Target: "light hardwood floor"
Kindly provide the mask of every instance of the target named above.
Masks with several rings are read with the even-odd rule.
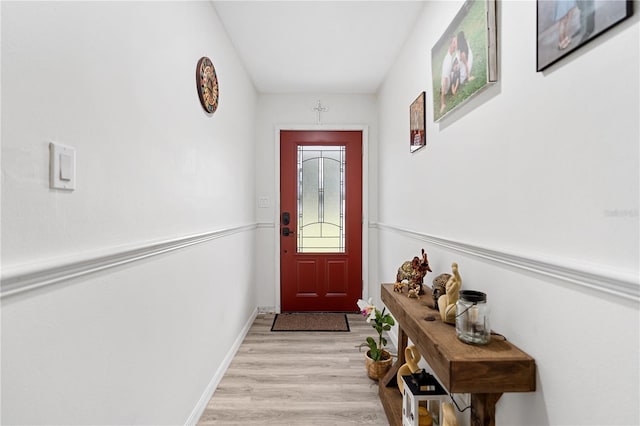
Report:
[[[291,425],[389,425],[378,397],[377,383],[368,378],[364,363],[364,355],[356,346],[365,341],[365,337],[376,333],[360,314],[348,314],[351,332],[270,332],[274,314],[259,314],[200,419],[198,425],[222,424],[227,425],[268,424]]]

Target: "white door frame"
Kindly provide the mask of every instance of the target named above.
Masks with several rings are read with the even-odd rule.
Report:
[[[367,125],[335,125],[327,124],[311,125],[308,124],[304,125],[275,125],[274,147],[275,157],[275,183],[274,190],[275,198],[274,207],[275,239],[274,243],[275,251],[275,309],[276,313],[281,313],[281,297],[280,290],[281,284],[280,261],[280,151],[280,137],[281,131],[293,130],[306,131],[334,131],[338,130],[353,131],[362,131],[362,149],[363,153],[362,162],[362,295],[364,299],[368,299],[368,239],[368,220],[369,216],[368,201],[368,184],[369,180],[368,161],[368,148],[369,142]],[[357,307],[355,304],[352,311],[357,311]]]

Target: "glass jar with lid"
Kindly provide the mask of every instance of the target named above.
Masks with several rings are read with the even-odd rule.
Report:
[[[489,319],[489,307],[486,302],[487,298],[485,293],[471,290],[462,290],[459,294],[459,298],[456,304],[456,333],[458,338],[462,341],[466,343],[482,345],[490,343],[491,331]]]

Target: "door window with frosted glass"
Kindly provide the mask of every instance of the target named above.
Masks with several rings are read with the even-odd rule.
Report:
[[[318,252],[329,253],[345,253],[345,146],[298,146],[297,159],[297,252],[302,253]]]

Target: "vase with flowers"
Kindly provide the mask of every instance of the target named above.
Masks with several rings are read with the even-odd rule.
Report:
[[[391,330],[391,328],[395,323],[394,319],[389,313],[385,313],[386,307],[381,311],[372,304],[370,299],[367,301],[360,299],[357,303],[361,313],[367,318],[366,321],[371,324],[378,334],[377,339],[370,336],[366,338],[366,343],[361,344],[361,347],[368,347],[365,358],[365,365],[367,369],[368,375],[372,380],[377,380],[384,376],[390,368],[392,363],[391,354],[385,348],[387,341],[383,336],[383,332]]]

